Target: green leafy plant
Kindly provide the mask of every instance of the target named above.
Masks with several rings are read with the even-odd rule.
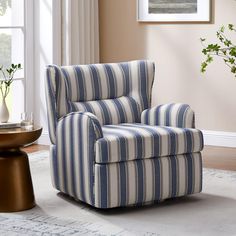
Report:
[[[236,78],[236,46],[228,36],[226,36],[227,31],[231,33],[236,33],[236,29],[234,25],[229,23],[227,27],[223,26],[216,32],[217,40],[218,38],[219,43],[214,44],[214,43],[206,45],[206,40],[207,39],[203,38],[200,39],[202,44],[204,48],[203,48],[202,52],[206,57],[206,59],[202,62],[201,67],[201,71],[203,74],[206,70],[209,64],[213,62],[214,58],[214,57],[218,57],[222,58],[224,62],[230,69],[230,70],[234,75]]]
[[[21,64],[11,64],[9,67],[5,68],[2,66],[0,66],[0,71],[2,75],[2,78],[0,80],[0,89],[2,97],[2,98],[6,98],[10,90],[10,87],[13,81],[14,75],[17,71],[22,69]]]

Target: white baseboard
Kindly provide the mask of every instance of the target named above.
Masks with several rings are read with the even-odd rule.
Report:
[[[215,131],[206,130],[202,130],[204,138],[204,144],[207,145],[215,146],[230,147],[235,147],[236,149],[236,133],[231,132]],[[38,141],[38,144],[49,145],[51,144],[49,137],[48,131],[44,131]]]
[[[236,133],[232,132],[214,131],[206,130],[202,130],[204,138],[204,144],[207,145],[215,146],[230,147],[236,147]]]

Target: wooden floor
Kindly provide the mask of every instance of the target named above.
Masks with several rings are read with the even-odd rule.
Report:
[[[203,159],[203,163],[204,167],[211,168],[227,170],[232,170],[236,171],[236,148],[217,147],[213,146],[205,146],[205,147],[202,153]]]
[[[34,144],[32,145],[31,145],[23,149],[25,152],[30,153],[39,151],[48,150],[49,150],[49,146],[47,145],[40,145]]]
[[[205,147],[202,153],[203,159],[203,166],[209,168],[221,169],[226,170],[232,170],[236,171],[236,148],[215,147],[212,146],[205,146]],[[49,150],[49,146],[43,145],[32,145],[24,149],[27,153],[29,153],[44,150]]]

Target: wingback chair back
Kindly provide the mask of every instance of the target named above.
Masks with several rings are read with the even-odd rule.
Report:
[[[61,67],[52,65],[47,68],[47,79],[46,83],[47,87],[47,95],[49,110],[48,114],[50,138],[52,143],[55,143],[55,130],[58,119],[67,114],[74,111],[87,111],[95,114],[102,125],[125,123],[131,123],[140,122],[142,111],[150,107],[151,91],[154,78],[154,63],[147,61],[130,61],[132,62],[88,65],[65,66]]]

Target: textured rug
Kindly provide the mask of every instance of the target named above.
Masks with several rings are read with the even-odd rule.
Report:
[[[30,155],[30,163],[37,205],[36,207],[30,210],[22,212],[7,214],[0,214],[0,236],[7,236],[36,235],[56,235],[61,236],[72,235],[112,235],[116,236],[131,235],[142,235],[146,236],[153,235],[212,235],[236,235],[236,172],[208,169],[204,169],[204,179],[203,192],[192,196],[179,198],[165,201],[161,203],[150,206],[131,208],[124,208],[105,210],[98,210],[88,206],[80,202],[76,202],[69,197],[54,190],[51,185],[48,152],[38,152]]]
[[[19,215],[13,214],[5,214],[0,216],[0,236],[17,235],[28,235],[32,236],[39,235],[58,235],[65,236],[69,235],[73,236],[86,235],[109,235],[111,234],[116,236],[123,235],[128,235],[131,233],[118,227],[114,226],[110,224],[92,223],[82,221],[78,221],[70,219],[63,219],[56,217],[49,216],[45,215],[35,214],[30,214]]]

